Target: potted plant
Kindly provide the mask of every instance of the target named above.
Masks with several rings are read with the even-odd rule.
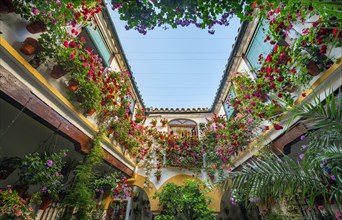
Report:
[[[168,123],[168,119],[164,118],[160,120],[160,121],[162,125],[162,127],[165,127]]]
[[[20,197],[17,192],[12,189],[10,185],[4,190],[0,190],[0,207],[2,211],[0,214],[0,219],[34,219],[35,217],[34,212],[33,214],[33,209],[26,200]]]
[[[30,21],[27,27],[27,30],[32,33],[38,33],[46,31],[48,29],[57,29],[66,25],[69,24],[73,25],[74,28],[77,23],[88,23],[92,21],[94,17],[94,15],[102,11],[102,2],[98,0],[84,1],[60,1],[50,0],[46,1],[28,0],[13,0],[13,4],[15,8],[16,13],[20,14],[24,18]]]
[[[97,193],[98,194],[108,190],[112,192],[113,190],[117,188],[119,183],[121,182],[121,178],[122,178],[120,174],[116,172],[109,174],[96,178],[93,184],[93,187]]]
[[[152,119],[150,123],[152,126],[152,127],[156,127],[157,123],[157,119]]]
[[[20,48],[20,50],[23,54],[28,55],[32,55],[38,53],[41,49],[42,48],[40,44],[36,39],[29,37],[25,39]]]
[[[154,172],[154,176],[156,177],[157,181],[160,181],[162,172],[160,171],[162,170],[158,169]]]
[[[139,124],[139,123],[144,122],[142,121],[146,118],[144,114],[144,110],[142,109],[136,109],[135,120],[135,122]]]
[[[35,193],[33,196],[34,200],[38,201],[43,200],[42,208],[47,208],[48,204],[44,204],[44,202],[51,203],[52,199],[56,199],[61,188],[63,184],[62,168],[65,163],[63,159],[66,155],[67,150],[63,150],[56,153],[44,153],[40,154],[36,152],[25,156],[20,167],[19,174],[19,179],[21,183],[39,185],[40,191]]]

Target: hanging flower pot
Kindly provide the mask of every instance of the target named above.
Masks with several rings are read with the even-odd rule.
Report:
[[[13,6],[12,0],[0,0],[0,13],[10,13],[15,11],[14,4]]]
[[[42,202],[39,208],[39,209],[44,210],[46,210],[52,202],[53,200],[52,198],[48,197],[44,197],[42,200]]]
[[[309,74],[312,76],[315,76],[319,74],[320,72],[319,67],[317,65],[314,61],[312,61],[307,64],[306,65],[308,73]]]
[[[26,28],[30,33],[34,34],[44,32],[47,30],[46,24],[43,22],[39,20],[35,21],[33,21],[29,23],[26,27]]]
[[[68,86],[69,87],[67,87],[69,91],[74,92],[78,89],[79,85],[78,81],[77,81],[73,79],[71,79],[70,81],[69,79]]]
[[[41,49],[41,45],[40,44],[36,39],[28,37],[25,40],[20,48],[20,50],[23,54],[27,55],[31,55],[36,53]]]
[[[52,78],[57,79],[65,75],[66,73],[65,67],[61,65],[58,64],[54,66],[50,74]]]
[[[89,109],[86,113],[87,116],[89,117],[93,115],[96,111],[95,109]]]

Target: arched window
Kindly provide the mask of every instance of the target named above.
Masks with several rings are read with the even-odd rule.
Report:
[[[174,119],[169,122],[170,132],[174,134],[174,135],[183,136],[197,136],[198,134],[197,127],[197,123],[194,121],[187,119]]]

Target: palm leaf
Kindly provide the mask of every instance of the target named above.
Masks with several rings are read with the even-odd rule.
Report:
[[[270,198],[279,198],[285,194],[292,196],[298,193],[298,191],[303,192],[312,192],[310,197],[315,198],[315,195],[321,194],[323,186],[322,185],[319,177],[315,174],[313,170],[303,170],[302,166],[298,164],[290,158],[286,156],[282,159],[281,159],[275,155],[271,155],[266,161],[255,161],[244,167],[241,172],[235,172],[228,174],[231,179],[231,184],[226,181],[223,185],[227,191],[230,187],[238,189],[243,189],[247,192],[245,194],[250,197],[259,197],[261,200],[266,201]]]
[[[297,117],[303,118],[303,122],[309,130],[319,129],[336,130],[340,132],[342,131],[342,104],[341,93],[336,98],[332,92],[328,95],[326,92],[325,97],[325,103],[321,102],[319,97],[317,94],[314,98],[314,104],[305,102],[298,106],[293,109],[290,114],[289,123],[293,122]]]

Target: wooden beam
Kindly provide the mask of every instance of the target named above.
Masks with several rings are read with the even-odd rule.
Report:
[[[134,173],[134,171],[129,168],[121,162],[106,150],[104,148],[104,159],[111,165],[122,171],[122,172],[126,174],[130,177],[132,177]]]
[[[298,123],[297,125],[292,128],[292,129],[276,139],[272,144],[272,150],[275,154],[279,155],[284,152],[284,147],[299,137],[307,132],[307,130],[304,124],[302,123]]]
[[[75,143],[75,148],[82,153],[89,153],[91,146],[91,137],[88,136],[66,119],[44,102],[32,93],[29,88],[17,79],[17,78],[1,65],[0,66],[0,88],[1,96],[6,96],[13,103],[22,107],[25,106],[25,112],[39,121],[43,124],[50,128],[54,130],[58,130],[60,134]],[[133,175],[133,171],[108,152],[106,150],[106,155],[104,159],[109,163],[131,177]]]

